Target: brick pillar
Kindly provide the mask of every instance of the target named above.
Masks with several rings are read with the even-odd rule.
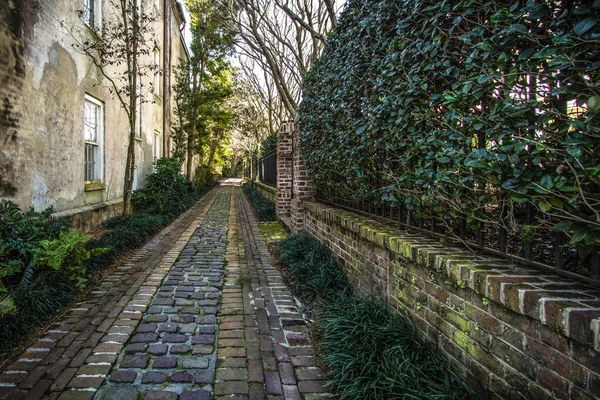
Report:
[[[295,233],[304,229],[304,222],[305,214],[302,203],[306,200],[313,200],[316,194],[314,186],[312,182],[312,178],[308,173],[302,157],[299,138],[300,131],[297,120],[293,125],[293,193],[291,207],[291,221],[292,229]]]
[[[277,133],[277,181],[276,204],[276,212],[277,218],[290,228],[292,228],[290,221],[291,212],[292,190],[293,146],[293,138],[294,124],[289,122],[284,122]]]

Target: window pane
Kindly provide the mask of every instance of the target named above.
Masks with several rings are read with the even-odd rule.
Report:
[[[85,170],[85,182],[92,182],[96,180],[96,162],[98,149],[97,145],[89,143],[85,143],[85,158],[84,162]]]
[[[94,26],[95,18],[94,16],[95,12],[94,7],[95,9],[95,3],[94,5],[95,0],[84,0],[84,21],[87,25],[92,26]]]
[[[90,102],[85,101],[84,110],[84,139],[87,141],[97,142],[98,118],[98,106]]]

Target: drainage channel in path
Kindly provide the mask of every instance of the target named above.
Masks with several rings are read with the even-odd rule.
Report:
[[[179,399],[208,399],[212,391],[216,362],[215,339],[217,321],[216,316],[225,261],[226,240],[231,189],[222,186],[210,208],[169,272],[143,317],[142,321],[122,352],[106,384],[96,394],[95,399],[136,399],[140,393],[145,393],[144,399],[176,399],[180,394]]]

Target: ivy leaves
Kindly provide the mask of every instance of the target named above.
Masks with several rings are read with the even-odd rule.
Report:
[[[517,213],[528,203],[538,211],[530,229],[558,229],[567,233],[572,244],[594,244],[600,236],[600,97],[598,52],[600,48],[599,0],[590,6],[532,1],[512,4],[490,1],[439,2],[431,0],[420,2],[389,0],[350,1],[327,43],[323,55],[306,77],[300,111],[302,151],[319,188],[358,200],[407,204],[419,213],[431,209],[448,216],[460,215],[506,228],[517,235],[523,229],[504,209]]]

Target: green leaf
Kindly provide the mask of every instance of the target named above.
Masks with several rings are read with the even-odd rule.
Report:
[[[556,48],[552,47],[546,47],[531,56],[532,59],[546,59],[556,54],[557,50]]]
[[[564,204],[562,200],[558,198],[554,197],[553,197],[549,199],[550,204],[554,207],[561,210],[564,208]]]
[[[569,244],[573,245],[576,244],[580,244],[583,240],[585,236],[585,231],[579,230],[580,231],[575,231],[571,237]]]
[[[588,99],[587,104],[588,110],[590,113],[594,113],[600,109],[600,97],[596,96],[593,96]]]
[[[548,175],[544,175],[546,176],[543,176],[540,182],[541,186],[545,188],[546,189],[550,189],[554,186],[552,176]]]
[[[573,29],[574,33],[578,35],[581,35],[585,33],[594,27],[597,22],[596,18],[591,17],[585,19],[581,21],[577,24],[575,26]]]
[[[577,159],[581,157],[582,155],[582,150],[580,147],[576,146],[571,146],[567,148],[567,150],[568,154]]]
[[[538,202],[538,207],[539,207],[541,211],[545,213],[551,209],[551,204],[548,202],[544,200]]]
[[[523,204],[529,201],[529,198],[525,196],[521,195],[517,193],[511,193],[509,196],[510,199],[515,202],[519,204]]]
[[[482,84],[485,83],[491,79],[499,76],[499,74],[495,73],[493,74],[491,74],[480,76],[478,80],[478,83]]]
[[[536,50],[532,48],[528,48],[530,49],[527,49],[522,52],[521,53],[518,58],[518,61],[527,60],[535,51]]]
[[[554,225],[554,229],[560,230],[563,231],[569,230],[573,224],[573,221],[567,220],[563,220],[565,221],[561,221]]]

